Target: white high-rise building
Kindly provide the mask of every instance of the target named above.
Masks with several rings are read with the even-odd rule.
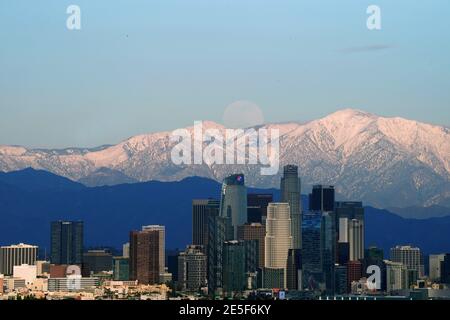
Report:
[[[441,262],[443,262],[445,257],[445,254],[437,254],[433,255],[429,255],[429,276],[430,280],[435,281],[439,281],[441,277]]]
[[[406,266],[410,270],[417,270],[419,277],[424,277],[424,270],[423,257],[419,248],[410,246],[397,246],[390,249],[390,258],[393,262],[397,262],[401,263]]]
[[[293,238],[291,234],[291,224],[290,207],[288,203],[269,203],[267,210],[266,228],[265,247],[265,268],[274,269],[284,269],[284,283],[286,288],[286,276],[288,255],[289,249],[293,249]]]
[[[144,226],[142,227],[142,231],[159,231],[159,255],[160,269],[160,273],[161,275],[165,273],[165,226],[159,225],[147,225],[149,226]]]
[[[37,259],[38,251],[38,247],[21,243],[17,245],[5,246],[0,247],[0,274],[8,275],[12,275],[14,266],[19,266],[23,264],[35,265]]]

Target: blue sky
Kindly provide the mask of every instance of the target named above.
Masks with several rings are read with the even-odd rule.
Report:
[[[321,117],[336,110],[351,107],[387,116],[398,116],[450,127],[450,0],[417,1],[347,0],[310,1],[256,0],[94,0],[70,0],[12,1],[0,0],[0,144],[16,144],[34,147],[94,146],[118,142],[132,135],[193,125],[193,120],[212,120],[220,122],[226,106],[238,100],[249,100],[261,106],[266,122],[305,121]],[[81,7],[82,30],[70,32],[66,27],[66,7],[75,3]],[[382,31],[369,31],[366,27],[366,9],[372,3],[381,7]]]

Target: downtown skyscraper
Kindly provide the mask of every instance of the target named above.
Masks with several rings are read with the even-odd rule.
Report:
[[[281,191],[281,202],[288,203],[290,208],[291,224],[291,233],[293,241],[293,249],[302,249],[302,231],[301,227],[302,223],[301,206],[301,181],[298,175],[298,167],[294,165],[288,165],[284,167],[283,177],[281,179],[281,183],[280,187]]]
[[[237,227],[246,223],[247,221],[247,191],[245,185],[245,180],[243,174],[234,174],[224,179],[222,186],[220,204],[220,217],[231,217],[231,225],[233,228],[233,234],[234,239],[237,239]]]
[[[55,221],[51,223],[51,263],[56,264],[81,265],[83,257],[83,234],[84,226],[82,221]]]
[[[214,217],[219,215],[220,203],[218,200],[210,199],[194,199],[192,202],[192,244],[202,246],[202,250],[206,255],[208,251],[208,225],[210,217]]]
[[[161,226],[152,226],[150,229],[148,225],[141,231],[130,231],[130,280],[137,280],[143,284],[156,284],[160,282],[161,269],[165,265],[164,256],[164,252],[160,252],[165,246],[163,242],[165,241],[165,234],[162,228],[156,228]]]
[[[271,287],[286,288],[287,278],[287,266],[289,249],[292,249],[293,243],[291,232],[291,227],[290,208],[288,203],[270,203],[268,207],[266,225],[265,252],[264,285],[267,287]],[[278,275],[276,280],[273,275]]]

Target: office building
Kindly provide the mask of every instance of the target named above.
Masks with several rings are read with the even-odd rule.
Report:
[[[360,280],[362,277],[362,263],[359,261],[349,261],[347,264],[347,289],[350,293],[351,289],[352,282],[356,281],[356,282]]]
[[[220,215],[223,217],[231,217],[231,224],[233,228],[233,239],[237,239],[237,227],[246,223],[247,221],[247,191],[245,185],[245,180],[243,174],[234,174],[224,179],[222,186],[220,204]]]
[[[159,283],[161,271],[161,255],[160,251],[162,246],[160,245],[161,237],[161,230],[146,230],[142,231],[130,231],[130,280],[137,280],[141,284],[155,284]]]
[[[165,226],[159,225],[147,225],[149,226],[144,226],[142,227],[142,231],[154,231],[158,232],[159,236],[159,242],[158,240],[159,246],[159,250],[158,248],[159,254],[159,269],[160,274],[166,273],[165,272]]]
[[[191,245],[186,247],[185,251],[180,253],[178,257],[178,282],[180,286],[183,291],[194,292],[198,292],[202,288],[206,286],[207,282],[207,258],[203,251],[203,246]]]
[[[40,261],[36,261],[37,273],[38,276],[41,276],[45,274],[50,274],[50,262],[48,261],[44,261],[38,260]]]
[[[273,202],[273,194],[254,194],[251,193],[247,195],[247,223],[260,223],[265,224],[265,220],[267,215],[267,208],[269,203]]]
[[[88,277],[92,274],[96,274],[105,271],[109,271],[113,270],[112,258],[112,254],[107,250],[89,250],[83,254],[83,265],[82,272],[83,270],[83,275]]]
[[[48,278],[48,291],[52,292],[56,292],[60,291],[65,292],[90,291],[95,290],[95,287],[98,287],[100,282],[98,278],[92,277],[82,277],[71,279],[73,278]]]
[[[166,252],[167,266],[168,272],[172,274],[172,280],[175,282],[179,281],[178,280],[178,256],[180,252],[178,249],[174,249],[176,250],[169,250]]]
[[[335,265],[334,269],[335,273],[335,294],[339,295],[343,295],[348,293],[348,283],[349,283],[347,275],[348,271],[348,267],[345,265]]]
[[[265,250],[265,268],[278,269],[284,269],[284,279],[282,288],[286,288],[286,275],[287,261],[289,249],[292,249],[291,221],[290,216],[290,208],[288,203],[270,203],[268,207],[266,225]]]
[[[67,276],[67,271],[68,265],[57,265],[51,264],[50,267],[50,277],[53,278],[62,278]]]
[[[313,185],[312,193],[309,196],[309,210],[312,211],[322,211],[320,212],[334,211],[335,197],[335,193],[334,186]]]
[[[445,257],[445,254],[433,254],[429,256],[429,277],[431,281],[434,281],[439,282],[441,278],[441,262],[443,262]]]
[[[83,222],[79,221],[55,221],[51,223],[51,263],[56,264],[81,265],[83,256]]]
[[[408,288],[408,280],[407,276],[408,276],[407,268],[404,264],[400,262],[396,262],[385,260],[386,270],[386,291],[391,294],[395,291],[406,289]]]
[[[337,263],[340,265],[346,265],[349,260],[350,262],[350,244],[347,242],[338,242],[337,247]]]
[[[13,277],[16,278],[24,279],[27,286],[28,285],[29,285],[35,281],[37,277],[37,269],[36,265],[32,265],[22,264],[21,266],[17,265],[13,267]]]
[[[407,269],[416,270],[421,278],[424,276],[424,268],[423,257],[420,249],[416,247],[408,246],[396,246],[390,250],[390,261],[401,263],[407,267]]]
[[[344,202],[335,202],[335,209],[338,231],[338,243],[348,243],[349,247],[349,261],[356,261],[364,258],[365,240],[365,229],[364,208],[362,202],[353,202],[348,201]]]
[[[4,277],[3,280],[3,286],[4,286],[6,290],[10,291],[22,289],[27,287],[26,284],[26,280],[21,278],[9,277]]]
[[[223,247],[223,290],[225,295],[229,297],[233,297],[246,289],[247,285],[246,270],[246,246],[244,241],[233,240],[224,242]]]
[[[321,233],[320,237],[321,243],[321,254],[322,270],[324,278],[325,286],[326,290],[328,294],[334,294],[335,278],[334,280],[335,273],[334,269],[336,257],[337,236],[336,229],[336,218],[334,212],[322,212]]]
[[[208,292],[210,296],[221,295],[221,291],[223,288],[223,243],[226,241],[233,240],[233,228],[231,224],[231,217],[214,216],[209,218],[208,229],[208,233],[209,237],[208,242],[208,253],[207,257],[208,271]]]
[[[317,211],[308,211],[303,213],[302,226],[302,234],[303,238],[302,245],[302,261],[303,287],[306,289],[315,290],[322,281],[322,267],[321,240],[321,235],[322,213]]]
[[[441,261],[441,265],[440,269],[441,273],[441,277],[440,282],[445,284],[450,285],[450,254],[445,254],[443,261]]]
[[[256,240],[258,248],[257,252],[258,260],[258,268],[263,268],[265,263],[265,242],[266,230],[265,226],[260,223],[252,223],[250,224],[246,224],[238,227],[238,240]]]
[[[12,275],[14,266],[19,266],[23,264],[31,265],[35,265],[37,259],[38,253],[38,247],[21,243],[20,244],[8,246],[0,246],[0,274],[3,274],[7,276]]]
[[[287,283],[286,286],[288,290],[302,290],[302,264],[301,249],[289,249],[288,254],[286,274]]]
[[[301,181],[298,175],[298,167],[294,165],[288,165],[284,167],[283,175],[281,179],[280,192],[281,190],[281,202],[288,203],[290,208],[291,222],[291,233],[293,240],[293,249],[301,249],[302,245],[301,222],[301,214],[302,210],[301,205]]]
[[[122,250],[122,256],[125,258],[129,258],[130,256],[130,243],[128,242],[124,244],[123,243]]]
[[[209,217],[213,217],[219,215],[220,202],[218,200],[208,199],[201,199],[197,200],[192,200],[192,241],[193,245],[198,245],[202,246],[202,249],[205,254],[207,253],[208,239],[208,225]]]
[[[129,272],[130,274],[129,265],[129,258],[120,256],[116,257],[113,257],[112,261],[113,265],[113,279],[117,281],[128,281],[129,279]]]

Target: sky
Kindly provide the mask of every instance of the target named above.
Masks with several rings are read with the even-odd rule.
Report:
[[[114,0],[42,0],[38,1],[0,0],[0,144],[47,148],[88,147],[117,143],[133,135],[190,126],[196,120],[222,121],[227,106],[243,100],[259,107],[266,122],[310,121],[344,108],[354,108],[385,116],[397,116],[450,127],[450,1],[364,0],[291,0]],[[81,10],[81,30],[69,30],[66,26],[67,6],[77,4]],[[369,30],[366,25],[368,5],[377,4],[381,10],[381,30]]]

